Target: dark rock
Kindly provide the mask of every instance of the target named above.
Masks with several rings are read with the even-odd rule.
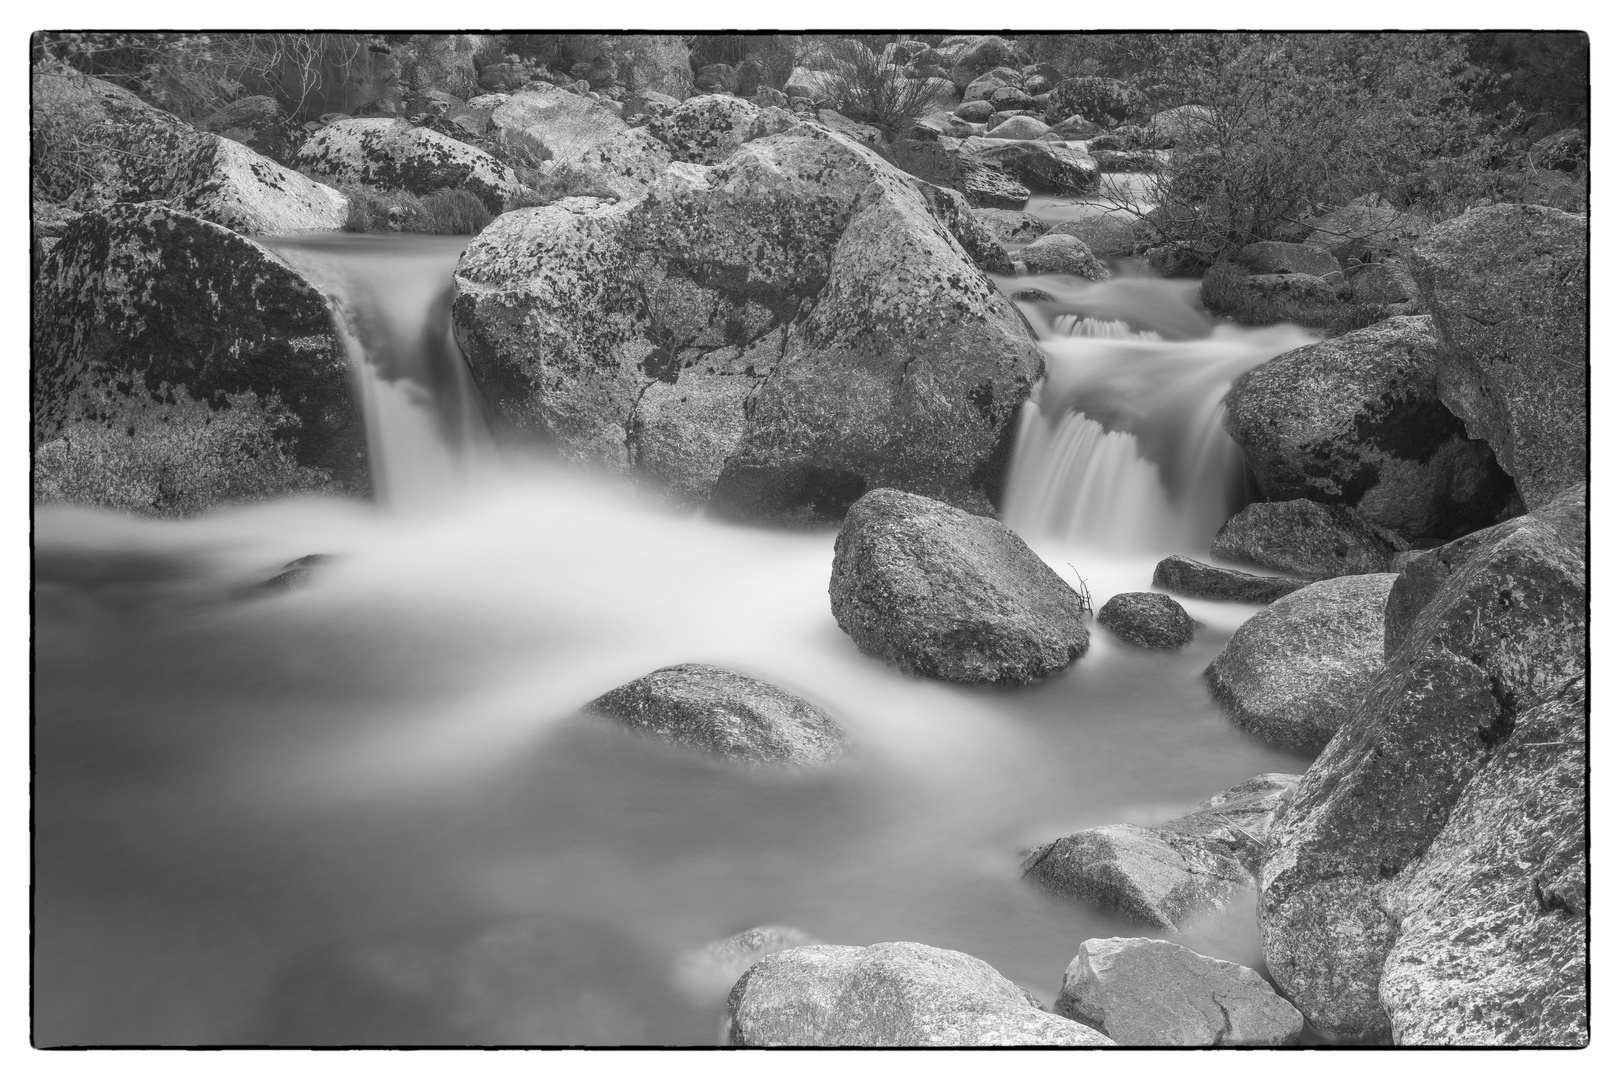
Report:
[[[1108,280],[1113,276],[1107,268],[1078,237],[1065,233],[1047,233],[1029,244],[1018,255],[1031,274],[1068,274],[1096,281]]]
[[[974,78],[965,86],[961,86],[963,101],[989,100],[993,107],[1000,108],[993,99],[993,95],[997,90],[1007,87],[1017,89],[1021,81],[1019,73],[1010,68],[996,68]],[[954,82],[959,68],[952,70],[952,78]]]
[[[976,131],[975,127],[950,113],[937,112],[921,117],[913,123],[908,133],[911,138],[931,140],[936,140],[942,136],[953,138],[963,138],[973,135]]]
[[[1443,580],[1337,735],[1303,778],[1295,798],[1277,817],[1261,880],[1261,916],[1268,971],[1315,1028],[1335,1038],[1388,1038],[1390,1021],[1379,999],[1379,978],[1399,930],[1387,907],[1389,883],[1430,848],[1470,780],[1498,754],[1524,714],[1556,693],[1585,667],[1586,602],[1584,497],[1564,512],[1528,514],[1481,544]]]
[[[1238,279],[1237,284],[1240,289],[1254,299],[1286,302],[1292,304],[1333,304],[1337,299],[1337,287],[1332,283],[1320,277],[1305,274],[1290,273],[1286,274],[1256,274]]]
[[[1520,716],[1514,728],[1468,784],[1426,852],[1390,884],[1386,901],[1399,930],[1379,982],[1379,1000],[1389,1017],[1396,1045],[1525,1047],[1586,1046],[1590,1036],[1587,996],[1588,969],[1586,683],[1584,675]]]
[[[1146,253],[1149,265],[1159,276],[1169,278],[1200,278],[1209,266],[1195,255],[1183,248],[1169,244],[1151,247]]]
[[[1579,128],[1570,128],[1556,132],[1536,141],[1529,150],[1529,161],[1536,169],[1576,172],[1587,163],[1589,153],[1587,135]]]
[[[892,662],[908,672],[961,682],[1027,682],[1064,668],[1085,652],[1089,639],[1081,599],[1010,530],[991,518],[979,517],[918,495],[884,489],[869,492],[851,507],[837,539],[829,592],[836,621],[862,651]]]
[[[1155,829],[1121,823],[1088,829],[1029,850],[1022,860],[1023,876],[1045,889],[1163,929],[1181,930],[1208,913],[1226,908],[1252,888],[1264,851],[1266,834],[1279,807],[1290,797],[1298,777],[1265,773],[1208,799],[1188,814]]]
[[[1360,304],[1389,304],[1402,303],[1419,295],[1415,280],[1399,263],[1379,263],[1361,264],[1347,274],[1351,288],[1353,301]]]
[[[847,736],[825,712],[808,702],[769,683],[705,664],[680,664],[662,668],[606,693],[585,707],[631,728],[733,760],[768,764],[823,765],[840,758],[849,747]]]
[[[1041,1045],[1106,1046],[1113,1042],[1086,1025],[1044,1012],[1026,993],[982,961],[962,953],[909,942],[889,942],[865,947],[821,945],[776,952],[755,964],[736,982],[727,1005],[726,1042],[739,1046],[777,1046],[904,1047]]]
[[[483,151],[438,132],[394,119],[346,119],[329,125],[312,135],[299,149],[294,160],[298,168],[343,184],[359,184],[388,189],[401,189],[423,196],[442,188],[463,189],[478,198],[492,213],[498,213],[525,188],[513,170]]]
[[[1026,108],[1032,100],[1032,95],[1015,84],[1001,85],[990,93],[989,98],[991,103],[998,111],[1005,110],[1016,110]]]
[[[1461,423],[1441,402],[1435,385],[1436,341],[1426,315],[1396,318],[1279,356],[1237,378],[1227,397],[1227,431],[1237,441],[1266,498],[1276,500],[1307,498],[1319,503],[1348,505],[1366,520],[1408,536],[1453,536],[1496,521],[1513,495],[1511,481],[1496,466],[1488,445],[1468,438]]]
[[[1383,666],[1384,607],[1396,574],[1361,574],[1315,582],[1281,598],[1243,623],[1204,673],[1216,699],[1234,723],[1268,742],[1309,753],[1319,752],[1335,734]]]
[[[1084,195],[1094,192],[1099,188],[1101,174],[1096,161],[1080,149],[1059,143],[1028,141],[996,141],[974,138],[965,141],[964,149],[985,164],[1002,169],[1028,187],[1056,194]]]
[[[1377,531],[1347,506],[1328,506],[1302,498],[1283,502],[1250,504],[1222,526],[1209,549],[1213,557],[1314,580],[1346,575],[1387,572],[1395,547],[1387,536]]]
[[[288,590],[302,587],[310,582],[315,576],[315,568],[333,561],[335,557],[322,554],[314,554],[294,560],[284,565],[281,573],[263,583],[266,588]]]
[[[1067,969],[1055,1011],[1105,1033],[1121,1046],[1281,1046],[1296,1043],[1304,1025],[1300,1013],[1276,994],[1260,975],[1247,967],[1205,956],[1172,942],[1142,938],[1087,939]]]
[[[1586,479],[1588,343],[1587,217],[1538,206],[1497,205],[1471,211],[1437,227],[1414,248],[1412,266],[1440,342],[1437,380],[1441,399],[1466,425],[1469,434],[1490,444],[1502,469],[1513,476],[1528,508],[1538,508],[1566,486]]]
[[[1144,592],[1119,593],[1110,598],[1097,613],[1098,621],[1123,640],[1133,645],[1151,649],[1178,649],[1191,642],[1197,625],[1182,607],[1171,598],[1160,593]]]
[[[1300,579],[1256,576],[1234,570],[1207,565],[1181,556],[1168,556],[1156,566],[1152,580],[1153,586],[1191,597],[1201,599],[1259,604],[1269,604],[1304,587],[1308,582]]]
[[[1015,210],[987,208],[973,211],[973,215],[1003,244],[1027,244],[1045,234],[1049,229],[1046,223],[1031,214]]]
[[[1305,244],[1264,241],[1250,244],[1239,251],[1237,261],[1252,273],[1262,274],[1293,273],[1312,275],[1330,280],[1338,280],[1331,276],[1342,272],[1339,263],[1326,248]]]
[[[1064,78],[1051,89],[1047,110],[1048,123],[1057,123],[1076,114],[1094,122],[1110,126],[1145,118],[1147,101],[1140,91],[1116,80],[1094,76]]]
[[[1119,151],[1096,149],[1091,149],[1091,153],[1102,173],[1144,173],[1157,171],[1161,164],[1160,152],[1151,150]]]

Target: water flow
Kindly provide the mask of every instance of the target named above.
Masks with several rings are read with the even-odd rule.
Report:
[[[471,376],[454,335],[449,313],[453,295],[452,270],[467,242],[467,237],[314,234],[264,240],[332,297],[338,333],[347,347],[366,426],[373,483],[380,501],[393,508],[426,511],[441,505],[491,454],[490,435]]]
[[[1222,523],[1246,501],[1242,454],[1224,430],[1224,398],[1235,377],[1277,355],[1315,340],[1306,330],[1291,326],[1248,328],[1217,324],[1197,307],[1197,283],[1133,278],[1093,284],[1047,275],[1002,282],[1009,291],[1036,286],[1053,300],[1021,303],[1047,352],[1049,370],[1032,400],[1023,406],[1004,508],[1006,523],[1027,537],[1042,537],[1120,553],[1202,552]]]

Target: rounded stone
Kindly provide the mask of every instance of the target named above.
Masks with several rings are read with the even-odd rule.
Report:
[[[1196,624],[1179,603],[1162,593],[1146,592],[1119,593],[1109,599],[1097,613],[1098,621],[1123,640],[1133,645],[1148,649],[1171,650],[1183,647],[1193,639]]]

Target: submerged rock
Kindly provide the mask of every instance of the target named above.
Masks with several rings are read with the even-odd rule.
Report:
[[[1242,624],[1203,674],[1217,700],[1233,723],[1268,742],[1309,753],[1320,752],[1359,703],[1361,697],[1384,664],[1384,607],[1397,576],[1393,574],[1369,574],[1340,577],[1313,583],[1278,599]]]
[[[1101,907],[1152,926],[1172,930],[1181,929],[1210,912],[1224,908],[1253,886],[1270,824],[1279,807],[1290,797],[1298,777],[1265,773],[1212,797],[1184,816],[1157,828],[1118,824],[1088,829],[1029,850],[1022,861],[1023,876],[1052,892]]]
[[[925,497],[881,488],[866,494],[851,507],[837,538],[829,592],[834,618],[862,651],[889,661],[908,672],[959,682],[1028,682],[1066,667],[1085,652],[1089,641],[1081,598],[1014,533],[992,518],[976,516]]]
[[[1097,613],[1098,621],[1123,640],[1133,645],[1150,649],[1178,649],[1191,642],[1197,625],[1182,607],[1171,598],[1160,593],[1144,592],[1119,593],[1109,599]]]
[[[1345,575],[1371,574],[1387,572],[1395,549],[1389,538],[1373,529],[1351,509],[1343,506],[1327,506],[1301,497],[1286,502],[1251,503],[1220,528],[1209,551],[1215,557],[1316,580]]]
[[[1476,209],[1436,227],[1413,250],[1413,267],[1421,293],[1432,314],[1440,344],[1437,377],[1440,398],[1467,426],[1468,433],[1490,444],[1502,469],[1512,475],[1527,507],[1538,508],[1567,486],[1586,479],[1588,343],[1587,217],[1541,206],[1497,205]]]
[[[683,994],[694,1001],[713,1002],[724,1000],[732,987],[747,969],[764,957],[787,949],[820,944],[815,938],[795,928],[779,926],[759,926],[683,954],[678,960],[673,979]]]
[[[1491,523],[1502,513],[1513,493],[1511,480],[1498,468],[1487,444],[1468,438],[1461,422],[1440,401],[1435,381],[1437,343],[1427,316],[1391,318],[1377,325],[1286,353],[1238,377],[1227,397],[1227,430],[1238,443],[1268,500],[1304,499],[1352,507],[1364,519],[1407,536],[1453,536]]]
[[[1584,493],[1561,513],[1532,513],[1499,530],[1441,580],[1390,658],[1276,820],[1262,876],[1260,911],[1268,971],[1315,1028],[1335,1038],[1388,1038],[1390,1019],[1379,1000],[1379,978],[1399,930],[1386,903],[1388,883],[1428,851],[1469,782],[1497,755],[1522,716],[1585,669],[1586,591]]]
[[[587,704],[586,710],[612,719],[626,726],[729,759],[766,764],[823,765],[840,758],[849,747],[848,738],[832,718],[816,706],[769,683],[705,664],[681,664],[664,667],[609,692]]]
[[[1513,729],[1470,782],[1426,852],[1389,885],[1387,903],[1400,928],[1379,981],[1379,999],[1390,1021],[1397,1046],[1585,1046],[1590,1038],[1587,992],[1588,878],[1586,812],[1586,681],[1583,675],[1519,718]]]
[[[1303,1027],[1303,1017],[1250,968],[1202,955],[1172,942],[1142,938],[1087,939],[1066,971],[1055,1011],[1101,1031],[1122,1046],[1281,1046],[1296,1043]]]
[[[1045,1012],[1026,993],[982,961],[962,953],[910,942],[890,942],[864,947],[821,945],[776,952],[750,967],[733,988],[727,1006],[727,1043],[739,1046],[945,1047],[952,1046],[1108,1046],[1113,1041],[1081,1023]]]
[[[492,213],[500,213],[525,187],[510,168],[481,150],[431,129],[414,127],[407,122],[386,117],[338,120],[310,136],[297,152],[294,161],[299,168],[338,182],[409,191],[419,196],[444,188],[465,190],[480,200]]]
[[[1198,599],[1261,604],[1268,604],[1303,587],[1309,583],[1303,579],[1257,576],[1230,569],[1208,565],[1182,556],[1168,556],[1156,565],[1152,580],[1152,586]]]
[[[264,583],[265,588],[280,590],[290,590],[306,586],[315,576],[315,568],[333,561],[333,556],[321,554],[313,554],[289,562],[281,568],[281,572]]]

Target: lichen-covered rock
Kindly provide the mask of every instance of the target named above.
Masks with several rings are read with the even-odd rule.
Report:
[[[1250,968],[1203,955],[1171,942],[1142,937],[1085,940],[1067,970],[1054,1011],[1103,1032],[1120,1045],[1145,1047],[1280,1046],[1296,1043],[1303,1027],[1303,1017]]]
[[[1238,253],[1237,261],[1252,273],[1259,274],[1298,273],[1334,280],[1331,276],[1342,272],[1339,263],[1326,248],[1307,244],[1265,241],[1249,244]]]
[[[1026,682],[1064,668],[1085,652],[1089,639],[1081,599],[1014,533],[992,518],[976,516],[925,497],[881,488],[867,493],[851,507],[837,538],[829,592],[835,619],[863,652],[891,661],[906,671],[959,682]]]
[[[1332,1037],[1388,1038],[1390,1021],[1379,999],[1379,977],[1399,931],[1383,896],[1390,881],[1427,851],[1471,779],[1498,753],[1524,713],[1552,696],[1586,667],[1586,587],[1584,497],[1561,513],[1530,513],[1499,532],[1440,582],[1398,648],[1301,782],[1297,794],[1277,818],[1261,879],[1260,910],[1268,972],[1314,1027]]]
[[[1428,850],[1389,885],[1386,902],[1400,930],[1383,968],[1378,997],[1390,1019],[1394,1042],[1404,1046],[1585,1046],[1590,1036],[1587,995],[1588,882],[1586,812],[1586,681],[1583,675],[1522,716],[1466,787]]]
[[[739,1046],[943,1047],[966,1046],[1108,1046],[1114,1043],[1088,1026],[1045,1012],[1024,992],[983,961],[959,952],[908,942],[888,942],[865,947],[820,945],[775,952],[748,969],[732,990],[727,1005],[726,1042]]]
[[[1081,239],[1070,234],[1053,232],[1040,237],[1021,250],[1019,257],[1030,274],[1068,274],[1095,281],[1103,281],[1111,278],[1112,274]]]
[[[647,131],[669,146],[673,160],[698,164],[713,165],[726,160],[748,140],[755,137],[762,110],[750,101],[724,94],[710,94],[689,98],[668,115],[654,120],[647,125]]]
[[[1153,586],[1198,599],[1264,604],[1268,604],[1304,587],[1309,582],[1293,578],[1261,577],[1226,568],[1212,566],[1181,556],[1168,556],[1156,565],[1152,580]]]
[[[75,455],[93,454],[104,477],[123,470],[131,455],[168,452],[151,441],[160,434],[186,468],[203,471],[196,491],[179,475],[150,494],[152,506],[131,506],[115,492],[87,496],[91,502],[162,513],[202,509],[211,499],[264,497],[297,488],[362,492],[369,488],[363,425],[351,398],[349,364],[324,295],[270,251],[222,226],[155,204],[116,204],[75,219],[42,266],[35,287],[32,404],[36,446],[76,434],[41,463],[60,478],[75,471]],[[107,433],[105,440],[87,437],[94,429]]]
[[[1324,505],[1301,497],[1286,502],[1251,503],[1220,528],[1209,550],[1214,557],[1312,580],[1348,575],[1387,572],[1395,548],[1386,534],[1379,533],[1349,507]]]
[[[1490,444],[1502,469],[1513,476],[1526,505],[1534,510],[1568,485],[1586,479],[1588,343],[1587,217],[1539,206],[1497,205],[1478,209],[1438,226],[1414,248],[1412,266],[1440,342],[1437,379],[1441,401],[1466,424],[1469,434]]]
[[[1171,598],[1161,593],[1145,592],[1119,593],[1110,598],[1097,613],[1099,623],[1130,644],[1149,649],[1180,649],[1192,640],[1196,624],[1182,607]]]
[[[283,166],[235,140],[194,129],[169,113],[156,109],[122,88],[65,70],[36,70],[32,76],[34,127],[42,146],[56,139],[71,140],[79,168],[51,174],[58,189],[35,194],[83,211],[124,202],[162,201],[174,208],[248,235],[339,229],[347,215],[347,201],[340,193]]]
[[[525,188],[513,170],[479,149],[431,129],[411,126],[407,121],[383,118],[363,118],[337,121],[312,134],[299,149],[293,161],[301,169],[337,182],[405,190],[421,196],[443,188],[465,190],[479,199],[492,213],[498,213]]]
[[[1268,742],[1309,753],[1319,752],[1335,734],[1384,665],[1384,606],[1395,580],[1395,574],[1361,574],[1318,581],[1278,599],[1242,624],[1203,675],[1232,722]]]
[[[1398,317],[1278,357],[1238,377],[1228,395],[1226,428],[1240,447],[1266,498],[1278,501],[1302,498],[1352,507],[1365,520],[1410,537],[1452,536],[1488,525],[1502,514],[1513,494],[1511,480],[1498,468],[1487,444],[1468,438],[1462,423],[1442,403],[1435,388],[1436,342],[1427,316]]]
[[[973,210],[973,214],[1002,244],[1028,244],[1050,231],[1048,225],[1033,215],[1021,211],[991,208]]]
[[[1083,195],[1095,192],[1100,184],[1101,173],[1096,161],[1081,149],[1061,142],[1019,141],[975,137],[964,141],[963,149],[987,165],[1001,169],[1021,183],[1032,189],[1054,194]]]
[[[915,179],[910,184],[924,199],[933,215],[953,236],[976,265],[989,274],[1010,275],[1014,272],[1012,260],[994,232],[984,224],[964,196],[955,190]]]
[[[1298,777],[1281,774],[1264,774],[1211,797],[1187,814],[1155,829],[1120,823],[1088,829],[1026,851],[1022,863],[1022,875],[1046,890],[1164,929],[1181,930],[1207,914],[1223,909],[1251,889],[1264,852],[1265,839],[1275,814],[1292,793]]]
[[[908,178],[862,147],[817,125],[801,124],[792,131],[749,142],[718,167],[675,163],[646,196],[630,204],[574,199],[502,215],[469,246],[457,270],[456,326],[488,400],[514,426],[549,439],[569,458],[627,472],[734,516],[771,520],[836,519],[868,486],[903,486],[977,509],[990,507],[985,488],[999,482],[1018,409],[1043,365],[1029,330]],[[638,406],[656,382],[680,393],[659,398],[661,444],[654,449],[639,442]],[[688,468],[680,452],[683,398],[704,415],[702,444]],[[738,423],[714,422],[727,407],[740,414]]]
[[[767,682],[705,664],[679,664],[658,669],[596,698],[585,707],[588,712],[609,718],[628,727],[728,759],[767,764],[825,765],[842,756],[849,747],[847,736],[826,713],[814,705]]]

